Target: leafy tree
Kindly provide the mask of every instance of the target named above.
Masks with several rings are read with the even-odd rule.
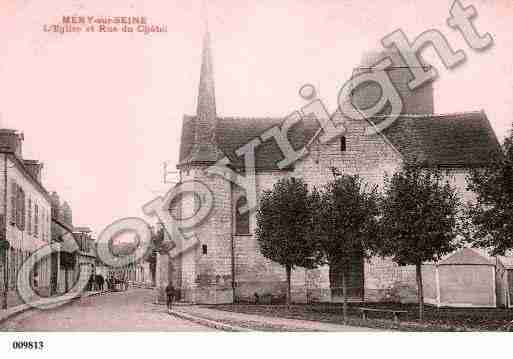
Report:
[[[476,246],[491,249],[493,255],[499,254],[504,255],[506,251],[513,249],[513,131],[503,142],[502,149],[491,155],[491,160],[486,167],[471,170],[467,177],[468,189],[473,191],[476,195],[476,203],[468,203],[468,217],[471,224],[469,236],[470,241]]]
[[[159,222],[159,227],[156,231],[151,227],[151,242],[150,247],[144,257],[144,260],[149,263],[150,271],[152,279],[153,284],[157,284],[155,283],[157,268],[157,254],[168,255],[171,250],[176,246],[175,242],[170,239],[163,225]]]
[[[306,184],[300,179],[282,179],[275,183],[271,191],[264,191],[260,199],[260,204],[256,214],[257,223],[256,236],[263,256],[284,266],[286,270],[287,288],[287,305],[291,304],[291,271],[297,266],[311,269],[316,267],[318,260],[315,242],[311,237],[312,221],[312,200]]]
[[[406,163],[401,170],[385,181],[385,195],[383,200],[381,225],[382,233],[382,242],[380,246],[382,254],[392,256],[393,260],[400,265],[415,265],[418,290],[419,318],[423,319],[424,304],[421,266],[424,261],[437,261],[444,255],[451,252],[457,248],[456,237],[458,232],[456,228],[459,204],[458,195],[448,182],[443,180],[443,174],[440,170],[426,167],[419,163]]]
[[[341,175],[333,181],[324,186],[319,194],[314,191],[313,198],[319,198],[315,202],[318,208],[314,212],[315,233],[324,261],[331,266],[342,268],[343,317],[346,321],[348,307],[347,300],[347,273],[351,260],[356,256],[369,257],[374,251],[374,240],[378,235],[379,195],[376,187],[370,187],[357,175]]]

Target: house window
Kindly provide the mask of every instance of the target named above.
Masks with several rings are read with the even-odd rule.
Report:
[[[44,208],[42,208],[42,212],[41,229],[41,238],[44,240],[46,240],[46,221],[45,212]]]
[[[25,193],[23,189],[14,182],[11,182],[11,224],[17,226],[20,230],[24,230],[25,226]]]
[[[27,226],[26,228],[28,233],[31,234],[32,228],[32,199],[30,198],[28,199],[27,218]]]
[[[235,233],[245,235],[250,234],[249,211],[245,211],[244,213],[240,213],[240,209],[246,206],[247,202],[246,197],[242,197],[237,200],[235,211]]]
[[[340,150],[341,152],[345,152],[346,150],[346,137],[344,136],[343,135],[340,139]]]
[[[39,285],[39,271],[40,263],[36,263],[34,266],[33,273],[32,271],[33,284],[34,288],[37,288]]]
[[[203,244],[202,247],[202,253],[203,255],[207,255],[208,249],[207,245],[205,244]]]
[[[16,266],[15,249],[11,247],[9,251],[9,256],[10,268],[10,288],[13,289],[15,288],[16,278]]]
[[[33,233],[35,237],[37,237],[39,232],[39,208],[37,204],[35,204],[34,207],[34,231]]]
[[[13,225],[17,224],[16,223],[17,209],[17,185],[14,181],[12,182],[11,183],[11,214],[10,223]]]

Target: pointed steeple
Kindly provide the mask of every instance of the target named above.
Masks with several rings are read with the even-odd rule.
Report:
[[[210,35],[207,24],[203,40],[202,59],[197,104],[197,109],[194,127],[194,144],[189,157],[183,162],[190,163],[207,163],[214,162],[222,157],[222,152],[218,149],[216,141],[217,113],[216,114],[215,90],[210,39]]]
[[[202,60],[200,76],[198,97],[197,104],[197,119],[196,136],[197,142],[204,143],[208,141],[215,141],[216,115],[215,90],[212,59],[210,41],[210,34],[207,27],[203,40]]]

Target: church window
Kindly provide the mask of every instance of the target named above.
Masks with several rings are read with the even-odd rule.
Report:
[[[343,135],[340,139],[340,150],[341,152],[345,152],[346,150],[346,137],[344,136]]]
[[[207,255],[208,251],[208,248],[206,244],[203,244],[202,247],[202,253],[203,255]]]
[[[250,234],[249,210],[242,213],[239,210],[244,207],[247,203],[246,197],[242,197],[237,200],[235,211],[235,234]]]

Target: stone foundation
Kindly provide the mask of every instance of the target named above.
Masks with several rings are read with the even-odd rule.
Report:
[[[269,281],[267,282],[257,281],[251,282],[238,282],[235,289],[235,302],[242,303],[255,303],[257,299],[256,294],[257,294],[259,303],[272,304],[284,303],[286,301],[287,285],[287,281]],[[294,285],[294,282],[291,287],[291,292],[292,302],[297,303],[307,303],[307,289],[305,285]]]

